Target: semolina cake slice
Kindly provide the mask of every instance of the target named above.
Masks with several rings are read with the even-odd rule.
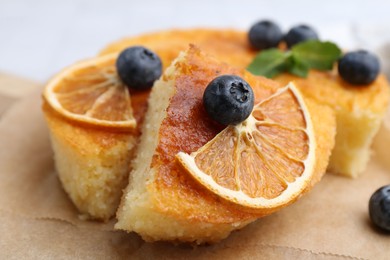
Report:
[[[175,158],[176,154],[181,151],[188,153],[195,151],[209,141],[224,128],[210,119],[203,108],[202,101],[203,92],[209,82],[217,76],[224,74],[234,74],[242,77],[252,86],[256,103],[268,97],[280,88],[279,83],[260,77],[256,77],[243,70],[233,68],[201,52],[197,47],[191,46],[188,51],[180,55],[166,71],[160,80],[156,82],[152,90],[139,144],[136,153],[136,157],[132,163],[132,171],[129,178],[129,184],[124,193],[117,214],[116,229],[136,232],[148,241],[164,240],[185,242],[210,243],[216,242],[228,236],[231,231],[241,228],[260,217],[272,213],[273,210],[258,212],[247,211],[222,199],[197,183],[184,169]],[[333,111],[327,107],[319,105],[312,101],[306,100],[313,124],[315,140],[315,156],[314,175],[310,182],[302,193],[306,192],[321,179],[326,169],[331,150],[334,144],[335,122]]]
[[[107,220],[115,215],[122,193],[128,182],[129,167],[140,133],[140,129],[146,110],[149,91],[129,91],[120,83],[114,69],[116,55],[108,55],[108,56],[90,59],[73,65],[56,75],[47,85],[43,93],[43,103],[42,108],[49,130],[52,147],[54,154],[55,168],[64,189],[83,217],[103,220]],[[61,109],[54,107],[57,103],[61,104]],[[125,129],[121,124],[126,123]],[[134,128],[134,120],[137,124]],[[111,125],[105,125],[100,122]]]
[[[42,107],[49,130],[52,147],[54,154],[55,167],[62,184],[65,190],[76,207],[86,217],[95,219],[106,220],[114,216],[120,201],[122,195],[122,191],[126,186],[128,182],[129,166],[134,155],[134,148],[138,142],[138,138],[140,134],[140,125],[146,110],[148,93],[139,93],[132,95],[134,109],[134,113],[139,124],[133,132],[124,132],[112,131],[105,129],[101,129],[71,121],[63,117],[51,108],[45,100]]]
[[[300,78],[286,73],[274,79],[284,85],[293,80],[303,94],[315,100],[332,108],[335,112],[337,120],[337,132],[335,148],[329,164],[329,172],[352,177],[356,177],[365,170],[371,152],[370,148],[374,137],[377,133],[389,100],[389,84],[384,75],[380,75],[376,81],[366,87],[355,87],[345,82],[338,76],[337,71],[323,72],[312,70],[306,78]],[[250,46],[246,32],[228,29],[189,29],[187,30],[171,30],[147,34],[134,37],[125,38],[112,43],[101,51],[105,54],[118,52],[129,46],[143,43],[151,48],[162,52],[166,49],[170,49],[168,59],[173,60],[179,52],[185,50],[188,43],[193,43],[198,45],[204,50],[221,60],[240,68],[246,68],[251,62],[257,53]]]
[[[126,186],[128,177],[129,165],[131,161],[133,150],[137,142],[137,135],[131,135],[123,133],[108,132],[100,129],[96,129],[77,125],[63,118],[59,115],[45,102],[43,109],[49,129],[51,143],[54,154],[55,168],[64,189],[78,210],[88,218],[107,220],[115,214],[121,195],[121,190]]]

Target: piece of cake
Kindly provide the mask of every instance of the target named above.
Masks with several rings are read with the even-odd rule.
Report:
[[[109,55],[106,57],[94,58],[69,67],[54,77],[47,85],[43,94],[43,103],[42,107],[49,130],[54,156],[56,171],[65,190],[76,207],[87,218],[106,220],[114,216],[122,195],[122,189],[126,188],[130,165],[140,133],[140,129],[147,106],[149,91],[132,91],[131,96],[116,75],[114,67],[116,55]]]
[[[256,77],[243,70],[234,68],[211,57],[204,54],[196,47],[191,47],[189,51],[180,55],[176,61],[167,69],[161,79],[155,83],[149,101],[149,108],[146,115],[140,142],[136,152],[136,157],[132,163],[133,170],[130,175],[129,185],[126,189],[117,213],[118,221],[114,228],[124,230],[138,232],[146,241],[165,240],[194,242],[198,243],[215,242],[228,236],[231,231],[241,228],[261,216],[269,214],[274,210],[259,212],[247,211],[222,199],[197,183],[179,163],[176,159],[176,154],[181,151],[188,153],[194,152],[210,140],[224,128],[212,121],[207,115],[202,105],[202,98],[204,90],[209,82],[217,76],[223,74],[232,74],[241,76],[251,85],[255,94],[256,102],[259,102],[277,91],[280,87],[279,83],[260,77]],[[334,144],[335,126],[335,120],[332,110],[306,99],[310,113],[315,135],[315,155],[314,176],[302,194],[309,190],[314,184],[320,180],[326,169],[331,150]]]
[[[65,190],[78,210],[88,218],[107,220],[115,214],[122,193],[122,189],[127,185],[128,172],[134,148],[137,142],[137,135],[131,135],[124,133],[118,133],[77,125],[59,116],[46,102],[43,107],[47,124],[49,128],[52,147],[54,154],[55,167],[62,184]]]
[[[274,79],[284,84],[293,80],[303,93],[320,103],[328,105],[335,111],[337,120],[337,134],[335,148],[329,166],[329,171],[332,173],[355,177],[364,171],[371,154],[370,148],[372,141],[378,130],[389,100],[389,83],[382,74],[370,85],[363,87],[355,87],[343,81],[335,71],[329,72],[321,72],[312,70],[306,79],[300,78],[286,73]],[[231,30],[205,29],[191,29],[189,30],[173,30],[147,34],[120,40],[109,45],[102,51],[103,54],[117,52],[131,45],[144,44],[149,47],[163,50],[170,48],[169,58],[174,58],[181,51],[185,49],[187,43],[194,43],[200,46],[203,50],[236,67],[245,68],[250,64],[257,52],[250,47],[246,32]],[[165,45],[158,45],[163,41]]]

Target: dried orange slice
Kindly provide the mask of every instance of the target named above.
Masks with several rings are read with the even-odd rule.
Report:
[[[83,61],[69,67],[58,74],[49,82],[44,91],[43,95],[46,100],[53,109],[70,120],[105,127],[111,127],[123,129],[133,129],[136,125],[136,120],[134,119],[129,90],[121,81],[116,72],[115,62],[118,55],[107,55]]]
[[[311,121],[307,108],[301,95],[292,83],[279,90],[275,94],[257,104],[248,118],[240,124],[233,126],[229,126],[198,150],[190,155],[182,152],[177,154],[178,160],[194,178],[210,191],[227,200],[245,207],[255,209],[272,209],[288,204],[296,199],[309,184],[314,172],[314,165],[316,144]]]

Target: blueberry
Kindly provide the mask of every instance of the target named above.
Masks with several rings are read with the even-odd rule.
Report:
[[[148,89],[152,87],[154,82],[161,76],[162,72],[162,63],[160,59],[157,54],[148,49],[141,46],[137,46],[128,48],[121,52],[117,59],[116,64],[117,72],[124,84],[133,89],[142,90]]]
[[[253,48],[257,50],[268,49],[268,48],[277,47],[283,37],[282,31],[278,25],[272,21],[264,20],[265,21],[260,21],[255,24],[250,28],[249,35],[249,41]]]
[[[224,125],[232,125],[237,124],[243,121],[251,114],[254,104],[254,96],[253,91],[249,84],[240,77],[232,75],[222,75],[211,81],[206,88],[203,97],[204,106],[207,112],[212,119]]]
[[[380,66],[378,58],[374,55],[368,52],[363,50],[352,52],[347,53],[344,57],[341,58],[338,64],[338,71],[340,76],[346,81],[354,85],[365,85],[369,84],[375,80],[378,75],[380,70]]]
[[[309,40],[318,40],[319,38],[317,32],[312,28],[306,25],[299,25],[291,28],[286,35],[284,39],[288,47],[289,48],[298,43]]]
[[[378,227],[382,229],[390,232],[390,185],[389,185],[379,188],[371,197],[369,203],[369,214],[372,222]]]

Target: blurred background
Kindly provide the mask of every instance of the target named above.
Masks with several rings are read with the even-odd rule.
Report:
[[[174,0],[155,1],[149,0],[97,0],[93,1],[81,0],[0,0],[0,72],[7,72],[40,81],[44,81],[65,66],[83,58],[93,56],[108,43],[123,37],[164,29],[198,27],[227,27],[247,30],[256,21],[262,19],[273,19],[286,31],[292,26],[302,23],[310,24],[319,32],[321,39],[334,41],[345,49],[366,48],[381,54],[382,62],[390,58],[386,51],[390,40],[390,1],[381,0],[361,1],[326,0],[322,1],[304,0],[287,1],[277,0],[258,0],[254,1],[236,0],[217,1],[205,0],[192,1]]]

